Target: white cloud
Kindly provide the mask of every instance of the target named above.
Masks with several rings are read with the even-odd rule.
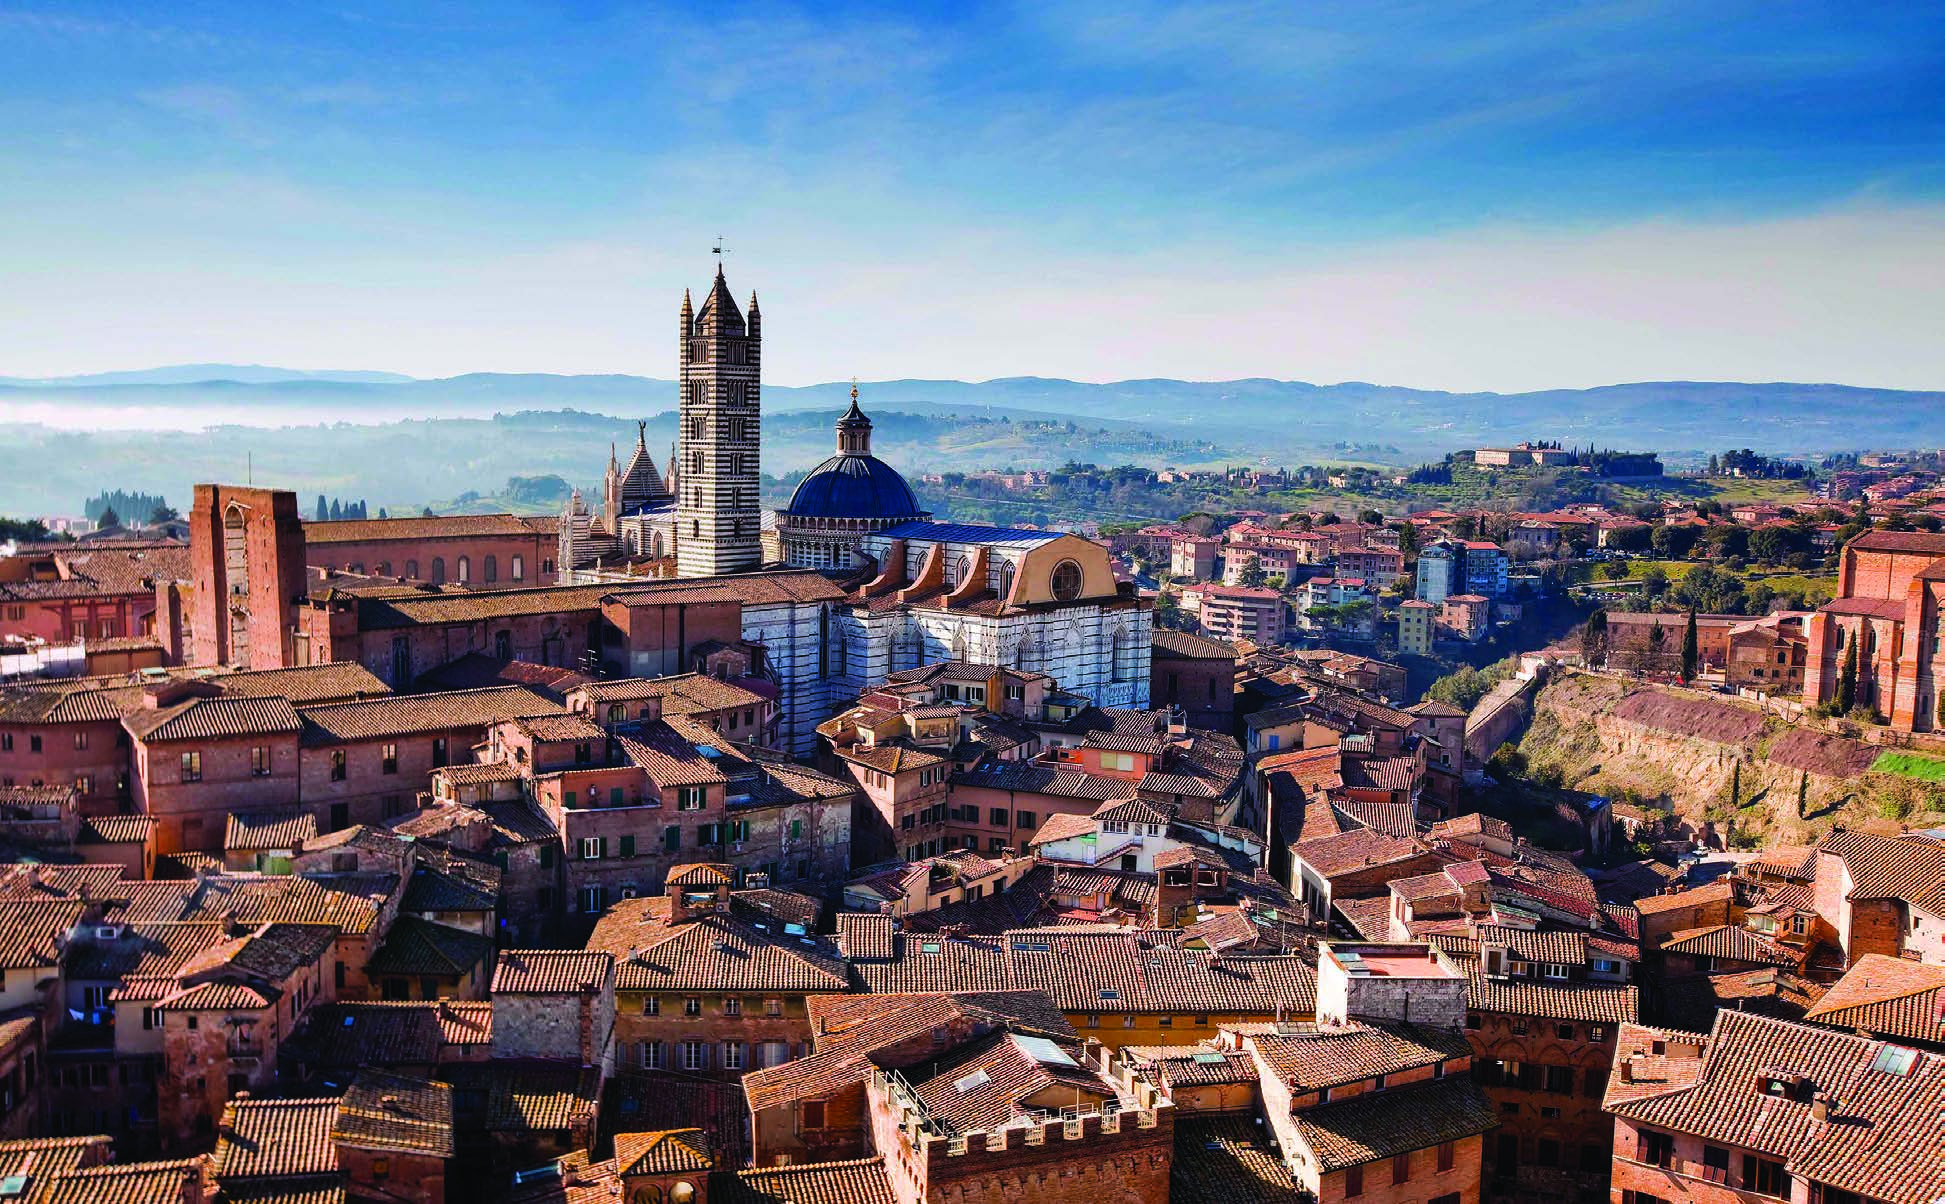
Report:
[[[789,384],[849,378],[1063,376],[1080,379],[1281,377],[1324,382],[1352,379],[1455,390],[1575,387],[1644,379],[1804,380],[1906,388],[1945,388],[1945,207],[1865,208],[1744,224],[1654,221],[1583,231],[1506,228],[1348,248],[1261,254],[1229,244],[1168,245],[1124,257],[1074,251],[1020,234],[956,222],[926,242],[801,211],[731,229],[731,284],[765,299],[767,378]],[[425,376],[487,370],[672,374],[674,313],[683,287],[707,284],[709,230],[660,208],[631,225],[536,248],[509,248],[478,231],[422,238],[405,226],[371,249],[291,247],[291,261],[263,261],[264,243],[230,258],[200,239],[194,257],[83,268],[31,261],[0,301],[0,375],[41,375],[209,360],[403,371]],[[413,225],[434,229],[443,215],[426,212]],[[301,198],[281,198],[295,214],[308,211]]]

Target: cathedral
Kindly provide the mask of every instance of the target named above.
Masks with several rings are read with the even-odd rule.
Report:
[[[871,454],[871,423],[858,406],[858,388],[854,381],[849,411],[837,422],[837,454],[817,466],[796,488],[787,508],[777,513],[777,529],[786,565],[832,571],[858,567],[857,550],[862,537],[903,523],[929,518],[905,480],[893,467]]]
[[[836,453],[811,471],[777,513],[767,555],[761,491],[761,316],[754,293],[745,312],[735,303],[719,265],[711,290],[698,308],[685,290],[679,318],[677,443],[665,473],[658,472],[646,446],[645,423],[625,469],[612,451],[597,510],[575,492],[561,518],[559,564],[562,584],[622,581],[651,562],[650,575],[726,578],[769,567],[815,571],[821,592],[745,607],[742,637],[759,648],[791,704],[785,746],[803,752],[815,723],[895,672],[947,659],[1046,671],[1064,688],[1105,706],[1147,706],[1150,614],[1132,586],[1116,583],[1106,548],[1080,537],[1047,531],[933,522],[900,472],[872,453],[872,428],[853,385],[850,408],[836,422]]]
[[[646,421],[638,424],[638,442],[625,469],[621,468],[613,445],[604,481],[599,514],[590,511],[579,489],[574,490],[560,518],[558,564],[566,582],[574,571],[639,558],[659,559],[672,553],[676,516],[672,451],[670,475],[666,479],[659,473],[646,446]]]

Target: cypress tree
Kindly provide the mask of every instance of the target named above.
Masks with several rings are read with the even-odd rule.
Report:
[[[1740,789],[1741,767],[1740,760],[1733,765],[1731,792],[1731,808],[1737,808],[1741,807]]]
[[[1688,614],[1681,652],[1681,678],[1684,683],[1691,683],[1694,679],[1699,659],[1699,648],[1696,611],[1691,607]]]
[[[1800,820],[1805,815],[1807,807],[1807,770],[1801,774],[1797,799],[1797,813]]]
[[[344,517],[341,506],[337,499],[333,499],[331,503],[329,516],[332,521],[340,520]]]
[[[1846,646],[1844,659],[1841,666],[1836,696],[1837,711],[1841,714],[1848,714],[1855,706],[1858,668],[1857,640],[1849,640]]]
[[[319,494],[317,500],[315,517],[317,521],[326,521],[329,517],[329,508],[325,495]]]

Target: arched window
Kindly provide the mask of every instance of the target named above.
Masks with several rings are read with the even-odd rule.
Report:
[[[1050,590],[1054,599],[1060,601],[1072,601],[1080,596],[1083,586],[1083,572],[1077,562],[1070,559],[1059,562],[1054,568],[1050,577]]]
[[[447,580],[446,573],[446,565],[443,557],[435,557],[432,561],[432,571],[431,582],[436,585],[444,584]]]
[[[1006,561],[1001,564],[999,576],[999,595],[1002,601],[1008,598],[1012,591],[1015,574],[1015,568],[1012,562]]]
[[[470,557],[461,555],[456,561],[456,580],[461,583],[466,583],[470,581]]]
[[[1127,641],[1121,628],[1117,626],[1112,632],[1109,643],[1109,651],[1111,666],[1111,681],[1126,681],[1126,667],[1124,663]]]
[[[495,555],[489,553],[483,560],[484,582],[491,584],[497,582],[497,559]]]
[[[390,562],[381,560],[375,564],[375,574],[381,576],[391,576],[391,567]]]
[[[961,557],[956,563],[951,581],[947,584],[957,587],[964,585],[972,570],[973,560],[972,555],[968,554]]]

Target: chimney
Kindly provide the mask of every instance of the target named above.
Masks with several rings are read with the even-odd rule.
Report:
[[[1827,1093],[1819,1091],[1813,1097],[1811,1103],[1811,1113],[1813,1120],[1820,1122],[1829,1122],[1833,1102]]]
[[[1633,1056],[1620,1061],[1618,1068],[1620,1080],[1623,1084],[1630,1084],[1634,1082],[1634,1061]]]

